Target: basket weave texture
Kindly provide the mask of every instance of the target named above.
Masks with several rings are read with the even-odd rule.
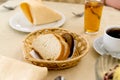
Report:
[[[24,43],[23,49],[24,53],[24,57],[26,61],[35,65],[39,66],[46,67],[51,70],[57,70],[69,68],[74,66],[77,65],[81,58],[88,52],[89,46],[87,41],[82,35],[78,35],[74,33],[68,31],[64,29],[58,28],[50,28],[52,29],[48,29],[38,30],[36,31],[31,33],[25,38]],[[75,42],[73,55],[69,58],[65,60],[61,60],[57,61],[50,60],[36,59],[31,56],[30,53],[33,49],[32,44],[33,40],[37,38],[39,35],[43,34],[47,34],[49,33],[56,33],[60,35],[65,34],[63,33],[68,33],[72,35],[74,39],[74,43]]]

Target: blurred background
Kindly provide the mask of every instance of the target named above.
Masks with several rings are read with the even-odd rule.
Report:
[[[79,4],[79,3],[83,4],[84,2],[84,0],[42,0],[45,1],[49,1],[60,2],[73,3]],[[13,1],[11,0],[0,0],[0,4],[4,3],[6,1]]]

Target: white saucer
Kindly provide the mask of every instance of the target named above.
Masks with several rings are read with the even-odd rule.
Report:
[[[20,12],[16,14],[10,18],[9,23],[10,27],[16,30],[24,32],[31,32],[35,30],[46,28],[54,28],[59,27],[63,25],[65,21],[65,17],[64,14],[61,13],[57,11],[62,17],[62,19],[58,21],[51,23],[37,26],[31,24],[26,18],[22,12]]]
[[[97,38],[94,40],[93,47],[96,51],[97,52],[101,55],[106,54],[108,52],[104,49],[103,44],[103,37],[98,37],[100,38]]]
[[[114,53],[110,54],[108,53],[112,53],[108,51],[103,47],[103,37],[98,37],[100,38],[97,38],[94,40],[93,47],[96,51],[97,53],[101,55],[108,54],[114,57],[119,58],[120,60],[120,54],[118,53]]]

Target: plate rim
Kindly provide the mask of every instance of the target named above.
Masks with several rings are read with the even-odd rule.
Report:
[[[99,36],[101,37],[96,38],[93,43],[93,47],[96,52],[101,55],[104,55],[105,53],[101,51],[97,48],[96,48],[96,44],[95,46],[96,42],[101,42],[99,41],[100,39],[103,40],[103,36]],[[100,46],[97,46],[98,47],[100,48]],[[102,41],[101,41],[102,43],[104,42]],[[101,43],[101,45],[102,45],[102,44]],[[102,48],[101,47],[101,49],[102,49]],[[101,54],[101,52],[102,52],[102,53]]]
[[[25,32],[29,33],[34,31],[37,30],[38,27],[38,29],[44,29],[44,28],[40,26],[36,26],[37,28],[35,28],[32,30],[23,30],[26,29],[31,29],[29,28],[20,29],[22,28],[19,29],[15,27],[17,26],[14,26],[15,23],[14,22],[15,18],[17,21],[16,17],[17,19],[18,15],[22,15],[20,16],[25,15],[20,11],[18,12],[9,19],[9,26],[13,29],[18,31]],[[55,24],[55,26],[53,26],[54,29],[55,28],[60,27],[65,23],[66,19],[64,14],[60,12],[55,10],[57,13],[61,15],[62,19],[60,20],[59,21],[62,21],[58,23],[58,21],[57,22],[53,22],[53,24]],[[43,24],[42,26],[46,25],[47,26],[49,25],[50,26],[52,23],[48,23],[48,24]],[[45,27],[46,28],[52,28],[52,27]],[[33,26],[35,27],[35,25]],[[29,21],[28,22],[29,24]],[[40,27],[41,27],[42,28],[40,28]]]

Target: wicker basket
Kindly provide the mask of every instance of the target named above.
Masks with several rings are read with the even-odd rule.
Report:
[[[89,46],[87,40],[80,35],[78,35],[76,34],[63,29],[57,28],[53,28],[49,29],[45,29],[36,31],[29,34],[24,41],[24,46],[23,50],[24,52],[24,56],[25,60],[35,65],[39,66],[43,66],[49,68],[47,69],[57,70],[69,68],[74,66],[77,65],[81,58],[88,52]],[[32,43],[35,38],[41,34],[46,34],[48,33],[56,33],[61,35],[65,33],[69,33],[73,36],[75,44],[74,49],[73,55],[69,58],[66,60],[53,61],[40,59],[36,59],[31,56],[30,53],[33,49],[32,47]]]

